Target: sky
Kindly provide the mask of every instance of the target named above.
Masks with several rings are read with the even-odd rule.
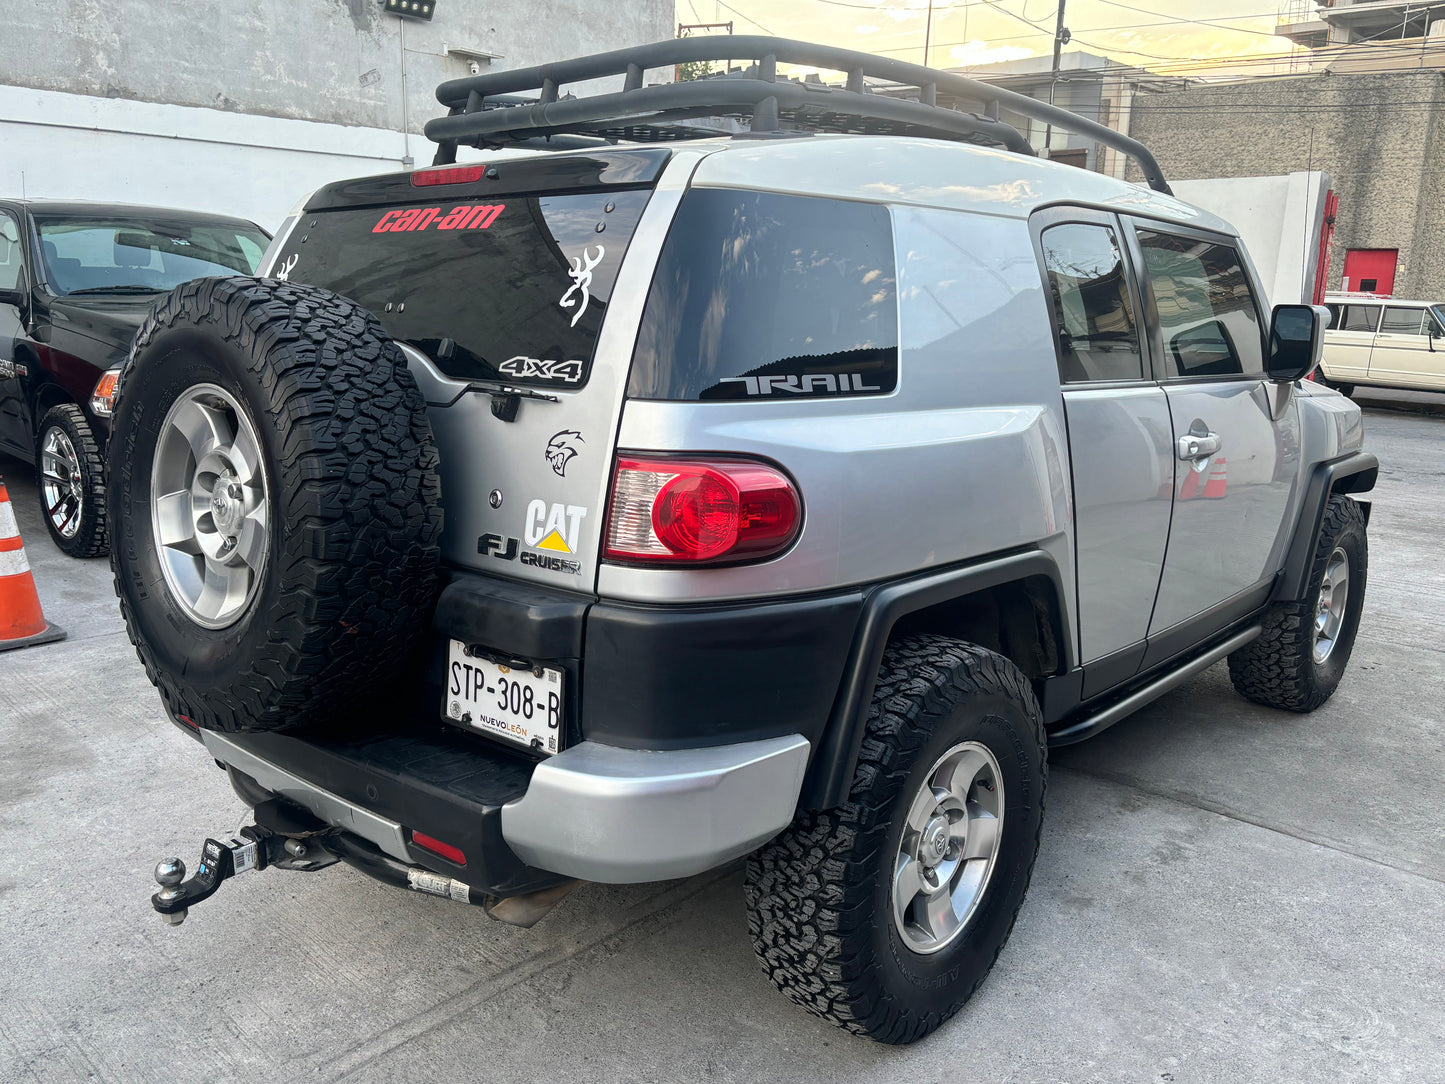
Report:
[[[1276,61],[1291,49],[1288,40],[1271,36],[1279,11],[1293,0],[1066,0],[1065,24],[1073,36],[1065,51],[1085,51],[1168,74],[1264,74],[1286,68]],[[923,62],[929,0],[711,0],[676,0],[678,23],[732,21],[737,34],[766,33],[855,49],[918,63]],[[928,62],[937,67],[964,67],[1051,54],[1057,0],[934,0]]]

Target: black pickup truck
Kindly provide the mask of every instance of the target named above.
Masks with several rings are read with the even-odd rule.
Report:
[[[195,277],[254,273],[269,243],[269,234],[252,222],[196,212],[78,201],[0,200],[0,450],[37,464],[40,471],[38,490],[45,524],[59,549],[74,557],[91,557],[107,553],[103,458],[116,379],[137,328],[156,297]]]

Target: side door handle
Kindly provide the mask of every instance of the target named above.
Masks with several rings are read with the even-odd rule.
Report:
[[[1205,459],[1219,452],[1222,447],[1222,439],[1216,434],[1209,432],[1203,435],[1189,433],[1179,437],[1177,443],[1177,456],[1181,461],[1197,461]]]

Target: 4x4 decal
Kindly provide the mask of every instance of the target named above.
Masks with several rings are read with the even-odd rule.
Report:
[[[512,376],[524,378],[530,377],[546,380],[555,380],[575,385],[581,381],[583,372],[583,362],[575,360],[551,360],[516,356],[498,364],[498,371]]]

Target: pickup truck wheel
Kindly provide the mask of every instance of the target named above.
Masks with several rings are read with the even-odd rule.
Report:
[[[1264,615],[1262,636],[1229,656],[1229,673],[1236,690],[1247,699],[1267,706],[1298,712],[1313,712],[1333,694],[1343,675],[1355,642],[1366,586],[1368,554],[1365,520],[1358,504],[1346,496],[1330,498],[1319,534],[1306,600],[1273,605]]]
[[[55,545],[70,557],[86,558],[104,555],[108,548],[105,504],[104,461],[97,442],[83,412],[74,403],[62,403],[50,408],[42,418],[37,441],[38,491],[44,522]]]
[[[140,330],[119,387],[109,462],[114,581],[131,640],[170,712],[204,728],[232,732],[268,730],[347,717],[391,680],[423,629],[435,597],[441,520],[437,458],[423,400],[399,350],[371,314],[337,294],[296,284],[248,278],[192,280],[159,301]]]
[[[1006,941],[1024,897],[1038,849],[1046,784],[1045,741],[1041,713],[1027,679],[1010,661],[988,650],[942,636],[928,635],[898,641],[885,654],[849,799],[835,809],[801,812],[791,827],[748,859],[745,887],[750,931],[760,964],[776,986],[800,1006],[853,1032],[887,1043],[908,1043],[924,1037],[957,1012],[983,981]]]

